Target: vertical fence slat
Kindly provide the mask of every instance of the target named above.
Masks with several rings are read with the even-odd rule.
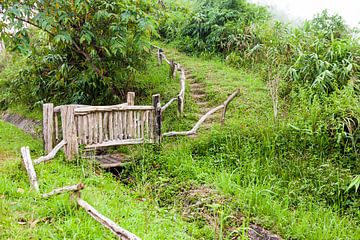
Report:
[[[107,112],[105,112],[103,118],[103,123],[104,137],[104,141],[108,141],[109,139],[109,113]]]
[[[54,106],[52,103],[48,103],[43,105],[43,135],[44,145],[44,149],[47,154],[53,149],[54,139],[54,111],[53,113]]]
[[[109,115],[109,124],[108,122],[109,130],[109,140],[114,140],[114,131],[113,120],[114,112],[110,112]]]
[[[66,144],[64,147],[65,155],[68,160],[72,159],[74,156],[78,154],[78,144],[76,134],[77,130],[76,129],[76,125],[74,111],[75,107],[70,105],[69,105],[61,107],[61,111],[62,125],[63,137],[66,142]]]
[[[83,124],[84,130],[84,134],[83,138],[84,136],[83,142],[84,140],[84,144],[88,144],[88,134],[89,136],[88,132],[89,130],[88,121],[88,117],[87,115],[83,117]]]
[[[98,126],[99,132],[98,143],[102,143],[103,141],[103,116],[102,112],[98,112],[97,119],[99,125]]]

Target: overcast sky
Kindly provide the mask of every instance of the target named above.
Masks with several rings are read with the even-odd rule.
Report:
[[[324,9],[328,9],[330,13],[336,13],[342,16],[345,20],[348,25],[355,27],[360,28],[360,0],[248,0],[248,1],[261,4],[270,6],[274,10],[277,15],[281,15],[283,18],[296,21],[306,19],[311,19],[315,14],[320,12]]]

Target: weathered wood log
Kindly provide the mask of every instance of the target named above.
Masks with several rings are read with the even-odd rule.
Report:
[[[76,197],[76,201],[79,206],[86,210],[87,213],[98,222],[115,234],[118,237],[123,240],[140,240],[140,238],[134,234],[121,227],[111,220],[100,213],[93,207],[88,203],[79,197]]]
[[[45,103],[47,104],[43,104],[43,131],[44,149],[47,154],[48,153],[52,150],[54,142],[54,105],[51,103]]]
[[[161,132],[162,118],[161,107],[160,98],[160,94],[157,94],[152,96],[152,100],[153,106],[155,109],[155,116],[154,137],[154,143],[160,143],[161,141]]]
[[[31,187],[36,191],[39,192],[39,186],[36,173],[31,159],[29,147],[27,146],[21,148],[22,159],[29,177]]]
[[[228,105],[233,99],[234,98],[239,94],[240,90],[238,89],[233,93],[232,93],[224,103],[223,106],[224,104],[224,106],[221,119],[221,124],[224,125],[226,112],[227,110]]]
[[[237,90],[232,94],[230,95],[224,103],[210,110],[204,115],[202,116],[192,129],[188,131],[176,132],[171,132],[165,133],[162,135],[163,137],[178,136],[187,136],[196,134],[197,131],[200,127],[203,122],[211,115],[217,111],[221,110],[219,109],[224,109],[234,98],[239,92],[239,90]],[[223,116],[225,117],[225,113]]]
[[[56,154],[66,143],[65,139],[64,141],[63,139],[48,155],[44,156],[41,157],[35,160],[34,161],[35,164],[39,164],[40,163],[49,161],[54,158]]]
[[[161,108],[162,113],[163,112],[167,109],[165,108],[168,108],[173,102],[178,100],[178,97],[174,98],[173,98]]]
[[[60,194],[66,192],[76,191],[80,191],[80,190],[84,189],[84,184],[82,183],[74,185],[68,186],[67,186],[55,189],[48,193],[42,195],[43,198],[48,198],[52,196]]]
[[[66,158],[67,159],[69,160],[74,158],[74,156],[78,154],[79,148],[78,150],[77,134],[75,118],[74,110],[77,107],[69,105],[62,108],[61,109],[62,129],[63,135],[63,139],[67,142],[64,146],[64,150]]]

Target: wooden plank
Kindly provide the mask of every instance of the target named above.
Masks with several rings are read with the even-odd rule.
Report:
[[[103,112],[97,112],[97,115],[98,119],[97,119],[99,124],[98,127],[99,133],[99,137],[98,142],[101,143],[102,143],[104,139],[103,124]]]
[[[48,153],[53,149],[54,141],[54,105],[51,103],[46,103],[48,104],[43,104],[43,131],[44,149],[47,154]]]
[[[59,140],[59,130],[58,117],[58,113],[54,113],[54,122],[55,126],[54,124],[55,132],[55,141],[58,142]]]
[[[141,134],[141,130],[140,117],[140,112],[137,111],[135,112],[134,113],[136,117],[136,125],[135,132],[136,130],[135,137],[136,138],[142,138]]]
[[[126,126],[128,133],[128,137],[129,139],[133,139],[134,137],[134,111],[127,111],[128,118],[128,122]]]
[[[124,140],[116,140],[100,143],[99,143],[88,145],[85,146],[85,149],[92,149],[96,148],[105,147],[121,145],[129,145],[140,144],[144,143],[144,140],[142,139],[128,139]]]
[[[75,116],[75,120],[77,127],[77,134],[78,142],[79,144],[83,144],[82,137],[81,137],[83,129],[82,122],[82,116]]]
[[[127,128],[128,124],[128,114],[130,114],[126,111],[122,112],[122,129],[123,127],[122,131],[123,129],[122,139],[128,139],[128,126]]]
[[[128,110],[131,111],[135,111],[140,110],[138,111],[154,110],[154,107],[152,106],[129,106],[125,105],[127,106],[95,106],[79,108],[75,109],[75,114],[77,115],[81,115],[88,114],[92,112],[118,111],[124,111]]]
[[[98,117],[97,113],[93,113],[92,116],[93,114],[93,123],[92,123],[94,127],[93,126],[94,134],[94,141],[92,142],[97,143],[99,142],[99,124]]]
[[[93,127],[94,129],[93,118],[93,114],[86,115],[88,116],[88,124],[89,134],[88,143],[86,144],[90,144],[94,143],[94,131]]]
[[[141,115],[142,113],[140,121],[140,128],[141,132],[140,134],[140,138],[146,139],[145,136],[145,126],[146,116],[146,112],[142,112]]]
[[[118,139],[120,134],[119,116],[119,113],[120,112],[116,111],[112,114],[114,114],[114,120],[113,118],[114,128],[114,135],[113,140]]]
[[[104,141],[110,140],[109,139],[109,113],[112,113],[110,112],[105,112],[103,115],[103,127]]]
[[[78,144],[76,134],[77,130],[76,129],[76,125],[74,111],[75,106],[65,106],[61,108],[62,128],[63,134],[63,138],[67,143],[64,149],[65,155],[68,160],[72,159],[74,156],[78,154]]]
[[[88,120],[88,115],[87,115],[83,117],[83,122],[84,132],[83,141],[84,139],[84,144],[88,144],[89,131]]]
[[[56,113],[60,113],[61,112],[61,108],[65,106],[70,106],[68,105],[59,105],[61,106],[57,106],[54,108],[54,112]],[[75,104],[71,104],[71,106],[78,107],[86,107],[90,105],[87,105]]]
[[[109,140],[114,140],[114,127],[113,120],[115,112],[111,112],[110,114],[109,112],[109,124],[108,122],[109,130]]]

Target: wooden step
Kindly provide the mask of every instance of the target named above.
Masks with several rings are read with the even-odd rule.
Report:
[[[105,168],[110,168],[124,166],[131,164],[133,163],[129,157],[129,156],[123,154],[117,153],[113,154],[99,155],[91,156],[87,156],[86,158],[94,160],[100,164],[100,167]]]

